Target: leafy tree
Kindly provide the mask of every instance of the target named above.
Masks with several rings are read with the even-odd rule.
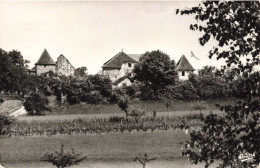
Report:
[[[178,78],[175,61],[171,60],[169,56],[161,51],[157,50],[157,51],[146,52],[143,56],[140,57],[139,62],[134,68],[133,72],[135,73],[135,77],[134,78],[144,83],[145,86],[148,87],[153,90],[154,93],[158,93],[156,91],[159,89],[163,88],[168,85],[173,85]],[[158,99],[158,95],[156,95],[157,97]]]
[[[29,115],[41,115],[42,113],[42,112],[46,111],[50,111],[51,113],[51,109],[48,105],[48,99],[43,95],[39,93],[33,93],[28,97],[27,97],[23,105],[24,105],[26,111],[27,111]]]
[[[83,155],[79,153],[75,153],[73,148],[72,147],[71,152],[64,152],[64,145],[61,145],[60,150],[61,151],[56,151],[53,153],[48,153],[44,155],[43,156],[41,159],[43,161],[49,162],[51,163],[58,168],[62,168],[69,167],[74,165],[78,165],[81,162],[86,159],[86,156],[80,156]]]
[[[200,130],[195,130],[190,133],[191,139],[185,144],[183,154],[188,157],[192,163],[205,162],[205,167],[210,167],[208,166],[218,159],[221,167],[230,167],[237,168],[248,167],[253,163],[241,162],[238,156],[241,154],[249,153],[254,155],[254,162],[259,165],[260,159],[260,148],[259,143],[260,139],[259,114],[260,109],[259,94],[260,88],[259,83],[260,77],[259,73],[251,73],[251,76],[248,72],[252,72],[253,67],[259,64],[260,40],[260,9],[260,3],[257,1],[205,1],[198,6],[190,9],[181,10],[181,14],[193,14],[197,23],[189,25],[191,29],[203,32],[203,34],[199,41],[202,46],[212,39],[216,40],[218,44],[209,51],[209,58],[215,56],[219,59],[226,59],[227,67],[234,66],[237,72],[245,72],[244,77],[247,81],[243,86],[249,91],[245,96],[243,101],[237,101],[234,105],[222,106],[217,106],[224,112],[224,116],[215,114],[210,114],[203,119],[204,124]],[[242,58],[246,58],[244,62]]]
[[[1,70],[0,79],[0,90],[3,91],[14,93],[16,92],[20,95],[24,95],[25,90],[23,89],[26,87],[28,80],[28,75],[26,71],[25,70],[27,61],[23,59],[23,57],[19,51],[13,50],[9,52],[7,52],[2,49],[0,49],[0,72]]]
[[[85,77],[83,76],[87,75],[87,67],[83,66],[83,67],[76,68],[74,72],[74,75],[77,77]]]
[[[129,101],[128,98],[124,97],[123,97],[119,99],[118,103],[118,107],[125,112],[126,116],[126,118],[128,118],[128,114],[129,116],[128,111],[128,105]]]

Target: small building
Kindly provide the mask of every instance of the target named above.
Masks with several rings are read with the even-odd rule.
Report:
[[[54,73],[55,73],[55,65],[56,65],[52,58],[51,57],[46,49],[45,48],[41,56],[37,62],[36,64],[35,62],[35,71],[36,75],[41,75],[39,74],[45,73],[51,71]]]
[[[125,77],[122,77],[113,82],[112,87],[113,89],[119,87],[126,86],[130,86],[132,83],[131,79],[127,76],[123,76]]]
[[[128,76],[133,76],[132,72],[134,67],[138,62],[139,61],[137,61],[122,51],[117,54],[116,55],[106,62],[104,64],[102,67],[102,70],[100,74],[106,76],[113,82],[125,76],[130,75]]]
[[[71,64],[67,58],[63,55],[62,54],[57,58],[56,65],[56,73],[59,75],[71,76],[74,75],[75,69]]]
[[[179,61],[178,60],[176,71],[177,69],[178,75],[180,80],[188,80],[189,76],[189,74],[193,72],[194,70],[195,72],[195,70],[188,60],[184,55],[182,55]]]

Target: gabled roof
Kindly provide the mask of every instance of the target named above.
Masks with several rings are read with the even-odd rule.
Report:
[[[41,56],[37,62],[37,63],[34,64],[36,65],[55,65],[55,63],[51,57],[46,49],[45,48]]]
[[[123,52],[120,52],[112,58],[106,62],[104,64],[102,67],[103,68],[115,68],[120,69],[123,63],[126,62],[132,62],[136,63],[138,62]]]
[[[113,81],[113,85],[117,85],[126,79],[129,79],[131,82],[131,80],[128,76],[124,76],[118,79],[114,82]]]
[[[69,60],[62,54],[57,58],[56,65],[58,60],[61,56],[62,57],[65,59],[66,59],[66,60],[75,70],[74,66],[69,62]]]
[[[135,60],[139,62],[139,58],[145,54],[126,54]]]
[[[195,70],[187,59],[183,54],[182,57],[180,59],[177,64],[177,69],[176,67],[177,71],[194,71]]]

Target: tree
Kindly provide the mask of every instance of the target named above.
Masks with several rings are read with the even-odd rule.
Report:
[[[125,112],[126,116],[126,118],[128,118],[128,114],[129,116],[128,111],[128,105],[129,101],[127,97],[122,97],[124,98],[120,98],[118,102],[118,107]]]
[[[46,111],[50,111],[51,113],[51,109],[48,105],[48,99],[43,95],[39,93],[33,93],[28,97],[27,97],[23,105],[24,105],[26,111],[27,111],[29,115],[41,115],[42,113],[42,112]]]
[[[3,51],[5,50],[0,49],[0,73],[1,71],[0,78],[0,90],[3,91],[14,93],[16,92],[20,95],[24,95],[25,90],[23,89],[27,87],[28,78],[28,75],[25,69],[27,65],[28,61],[24,60],[23,57],[19,51],[13,50],[9,52]]]
[[[217,106],[224,112],[224,116],[211,113],[202,119],[203,125],[199,131],[194,130],[190,133],[191,139],[185,143],[183,154],[188,157],[192,163],[205,162],[205,168],[217,160],[220,162],[220,167],[231,167],[235,168],[248,167],[253,163],[242,162],[239,158],[239,154],[248,153],[254,155],[254,162],[259,165],[260,153],[260,148],[259,144],[260,138],[259,113],[260,109],[259,94],[259,83],[260,77],[259,73],[252,73],[251,75],[244,73],[247,83],[243,86],[249,90],[243,101],[237,101],[234,105],[222,106]],[[209,58],[215,56],[219,59],[226,59],[227,67],[234,66],[237,72],[252,72],[253,67],[259,64],[260,40],[260,21],[259,17],[260,11],[260,3],[257,1],[249,1],[245,2],[239,1],[204,1],[199,6],[189,9],[181,10],[181,14],[192,14],[198,22],[190,25],[190,30],[198,30],[204,33],[199,40],[201,46],[205,44],[212,38],[219,43],[215,46],[209,51]],[[246,58],[246,61],[242,61],[242,57]]]
[[[135,79],[144,83],[145,86],[151,89],[156,93],[157,90],[163,88],[168,85],[173,85],[178,78],[175,61],[171,60],[169,56],[161,51],[157,50],[157,51],[146,52],[143,56],[141,56],[139,60],[139,64],[135,66],[133,71],[135,75],[134,78]]]
[[[72,147],[71,152],[64,152],[64,145],[61,145],[60,150],[61,151],[56,151],[53,153],[48,153],[44,155],[43,156],[41,159],[43,161],[49,162],[51,163],[58,168],[62,168],[69,167],[74,165],[78,165],[81,162],[86,159],[86,156],[80,156],[83,155],[79,153],[75,153],[73,148]]]
[[[87,67],[83,66],[83,67],[76,68],[74,72],[74,75],[77,77],[85,77],[83,76],[87,75]]]

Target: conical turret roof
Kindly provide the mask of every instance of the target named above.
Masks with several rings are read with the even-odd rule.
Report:
[[[194,71],[195,69],[193,67],[184,55],[182,55],[182,57],[180,59],[177,64],[177,71]]]
[[[45,48],[41,56],[35,65],[55,65],[55,63],[51,57],[46,49]]]

